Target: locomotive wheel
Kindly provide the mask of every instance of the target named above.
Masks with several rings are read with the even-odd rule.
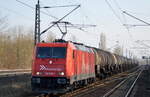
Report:
[[[70,84],[70,88],[69,91],[71,92],[75,90],[75,87],[73,83],[71,86]]]

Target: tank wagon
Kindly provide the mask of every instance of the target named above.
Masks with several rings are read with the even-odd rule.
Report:
[[[98,78],[102,79],[113,74],[119,73],[132,68],[138,65],[138,63],[136,60],[128,59],[125,57],[114,54],[100,49],[87,46],[86,46],[82,44],[68,41],[60,40],[58,40],[52,43],[38,43],[35,48],[34,52],[32,70],[32,74],[31,83],[32,89],[34,92],[43,93],[63,93],[70,90],[89,84],[93,82]]]

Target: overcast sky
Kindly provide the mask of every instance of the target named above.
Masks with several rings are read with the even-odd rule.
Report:
[[[139,25],[145,25],[145,24],[122,13],[122,11],[125,11],[132,15],[137,17],[149,23],[150,23],[150,0],[96,0],[40,0],[41,6],[55,6],[62,5],[77,4],[81,4],[81,7],[74,12],[66,18],[65,17],[64,21],[68,21],[74,24],[93,24],[98,26],[94,28],[90,27],[86,29],[85,28],[86,32],[81,31],[76,29],[69,29],[68,35],[67,33],[66,39],[71,39],[71,35],[75,36],[77,40],[77,42],[83,42],[83,43],[88,45],[97,47],[98,45],[99,40],[100,36],[100,33],[105,33],[107,42],[107,48],[111,48],[118,43],[124,48],[124,52],[127,49],[132,51],[135,55],[141,55],[139,50],[134,50],[130,48],[134,47],[138,47],[141,46],[134,42],[140,40],[150,40],[150,26],[130,27],[128,31],[123,25],[124,24]],[[9,19],[10,26],[19,25],[24,25],[28,27],[32,26],[33,28],[34,26],[34,18],[35,10],[20,3],[15,0],[0,0],[0,14],[8,16],[8,21]],[[53,8],[45,10],[46,9],[41,9],[41,11],[43,11],[58,18],[62,17],[67,13],[75,7],[70,7],[68,8]],[[53,18],[48,16],[41,13],[41,29],[43,30],[49,26],[51,21],[55,21],[57,20]],[[19,0],[29,5],[34,8],[37,1],[38,0]],[[61,35],[59,31],[54,28],[50,30],[50,31],[56,34],[57,38],[61,37]],[[145,42],[148,46],[150,42]],[[47,35],[46,33],[45,36]]]

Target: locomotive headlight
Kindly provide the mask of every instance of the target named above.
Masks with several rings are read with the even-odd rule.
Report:
[[[58,74],[63,76],[64,74],[64,72],[59,72]]]
[[[36,72],[37,75],[40,75],[40,72]]]
[[[36,72],[36,75],[42,75],[42,72]]]

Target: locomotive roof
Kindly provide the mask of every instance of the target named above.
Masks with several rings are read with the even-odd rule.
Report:
[[[66,43],[70,42],[74,44],[76,48],[76,49],[89,52],[93,52],[91,48],[92,48],[92,47],[84,45],[83,43],[79,43],[70,41],[66,41],[61,39],[57,39],[53,42],[56,43]]]
[[[125,58],[128,60],[131,60],[131,58],[128,58],[124,56],[121,56],[117,54],[107,51],[94,47],[89,46],[82,44],[84,43],[80,43],[69,41],[63,40],[61,39],[57,39],[53,42],[55,43],[59,42],[57,43],[66,43],[70,42],[74,44],[75,45],[77,49],[84,51],[90,52],[94,52],[93,51],[92,49],[99,50],[104,52],[113,54],[120,57]]]

